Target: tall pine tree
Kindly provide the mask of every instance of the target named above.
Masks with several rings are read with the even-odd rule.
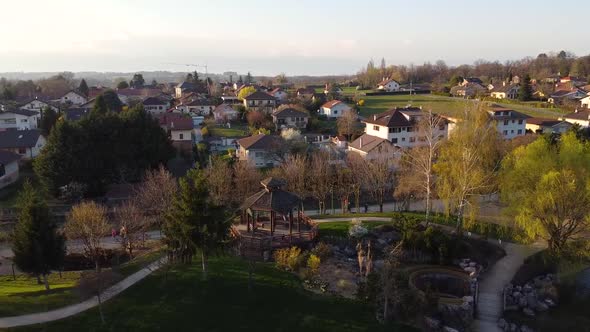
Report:
[[[89,88],[85,80],[86,79],[82,79],[78,88],[78,90],[82,93],[87,97],[88,97],[89,93]]]
[[[532,93],[533,95],[532,89],[530,76],[527,74],[524,79],[520,85],[519,91],[518,94],[518,99],[521,101],[527,101],[532,99]]]
[[[63,235],[58,233],[56,223],[51,219],[48,207],[41,193],[35,190],[30,182],[26,181],[21,192],[19,194],[17,205],[19,211],[18,222],[14,229],[13,242],[14,262],[18,268],[22,271],[38,277],[41,276],[45,285],[46,290],[49,290],[49,284],[47,280],[47,276],[52,271],[62,267],[65,253],[65,240]]]

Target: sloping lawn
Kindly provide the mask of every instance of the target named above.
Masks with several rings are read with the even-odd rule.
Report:
[[[60,308],[75,303],[80,302],[84,300],[77,291],[76,287],[81,275],[82,271],[70,271],[63,272],[60,279],[59,273],[52,273],[48,278],[50,290],[46,291],[44,285],[37,284],[37,278],[22,274],[17,276],[15,281],[11,275],[4,275],[0,276],[0,317],[21,315],[25,314],[45,311]],[[117,275],[121,278],[131,275],[157,259],[162,255],[161,251],[153,251],[137,257],[131,261],[116,268]]]
[[[249,135],[248,128],[244,125],[240,125],[232,124],[231,128],[227,128],[226,126],[219,126],[215,125],[209,126],[207,128],[211,136],[224,137],[240,137]]]
[[[198,261],[189,266],[176,266],[167,273],[162,269],[105,304],[106,325],[102,326],[96,308],[72,318],[36,327],[19,328],[13,331],[194,331],[401,331],[417,331],[411,328],[396,326],[382,326],[377,323],[371,310],[366,306],[357,302],[327,296],[317,295],[304,291],[296,277],[288,273],[276,269],[270,264],[256,263],[253,288],[248,290],[247,262],[237,258],[212,258],[207,282],[203,281]]]

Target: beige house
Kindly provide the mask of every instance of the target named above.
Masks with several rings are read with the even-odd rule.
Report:
[[[500,83],[502,84],[498,84],[492,87],[490,91],[490,97],[498,99],[515,99],[518,97],[518,93],[520,85],[518,84],[508,84],[505,82]]]
[[[3,151],[13,152],[19,155],[25,160],[33,159],[38,156],[42,149],[46,145],[46,140],[44,136],[42,136],[40,130],[34,129],[30,130],[16,130],[0,131],[0,150]]]
[[[88,98],[82,93],[76,90],[72,90],[63,95],[60,99],[60,104],[80,105],[84,104],[88,102]]]
[[[386,78],[385,77],[377,86],[377,90],[387,92],[392,92],[399,91],[400,89],[400,83],[392,79]]]
[[[573,124],[577,124],[584,128],[586,128],[590,127],[590,109],[587,109],[583,110],[577,110],[574,112],[566,115],[561,119]]]
[[[286,128],[299,128],[301,129],[306,128],[309,120],[309,113],[296,109],[292,107],[287,107],[285,108],[281,108],[272,113],[273,122],[277,129]]]
[[[526,130],[534,133],[545,134],[552,134],[550,133],[560,134],[564,133],[572,127],[572,124],[565,121],[557,120],[553,119],[537,118],[527,118],[526,121]]]
[[[277,99],[273,96],[265,92],[257,91],[244,98],[243,102],[245,107],[249,110],[260,111],[269,114],[272,112],[277,105]]]
[[[364,134],[358,138],[354,141],[348,144],[348,151],[352,153],[356,153],[365,159],[369,160],[378,158],[382,156],[387,157],[392,157],[396,154],[394,153],[399,150],[395,145],[388,140],[383,138],[365,134]]]
[[[236,153],[239,160],[242,161],[249,162],[256,167],[269,167],[278,166],[280,163],[277,154],[284,142],[279,136],[260,134],[240,139],[237,141],[238,149]]]

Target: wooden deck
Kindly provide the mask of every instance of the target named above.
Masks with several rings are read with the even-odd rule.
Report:
[[[304,225],[301,226],[301,232],[294,228],[290,235],[288,224],[284,223],[277,223],[273,234],[271,235],[269,222],[264,222],[258,223],[255,230],[248,232],[246,224],[234,225],[232,232],[238,243],[238,250],[240,255],[251,258],[258,259],[269,259],[269,255],[271,255],[273,250],[293,246],[305,246],[312,242],[316,239],[318,232],[317,224],[309,219],[307,219]]]

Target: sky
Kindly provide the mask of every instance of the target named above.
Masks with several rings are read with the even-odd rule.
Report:
[[[554,1],[538,0],[415,0],[409,1],[389,0],[355,1],[341,0],[112,0],[0,0],[0,72],[79,71],[109,71],[126,72],[162,70],[177,71],[197,70],[204,73],[205,68],[185,65],[206,65],[209,73],[221,73],[225,71],[250,72],[254,75],[329,75],[354,74],[372,58],[377,64],[383,57],[388,64],[418,64],[443,60],[450,65],[472,63],[478,59],[506,61],[564,49],[579,55],[590,55],[590,37],[586,34],[590,0],[571,0],[563,7]]]

